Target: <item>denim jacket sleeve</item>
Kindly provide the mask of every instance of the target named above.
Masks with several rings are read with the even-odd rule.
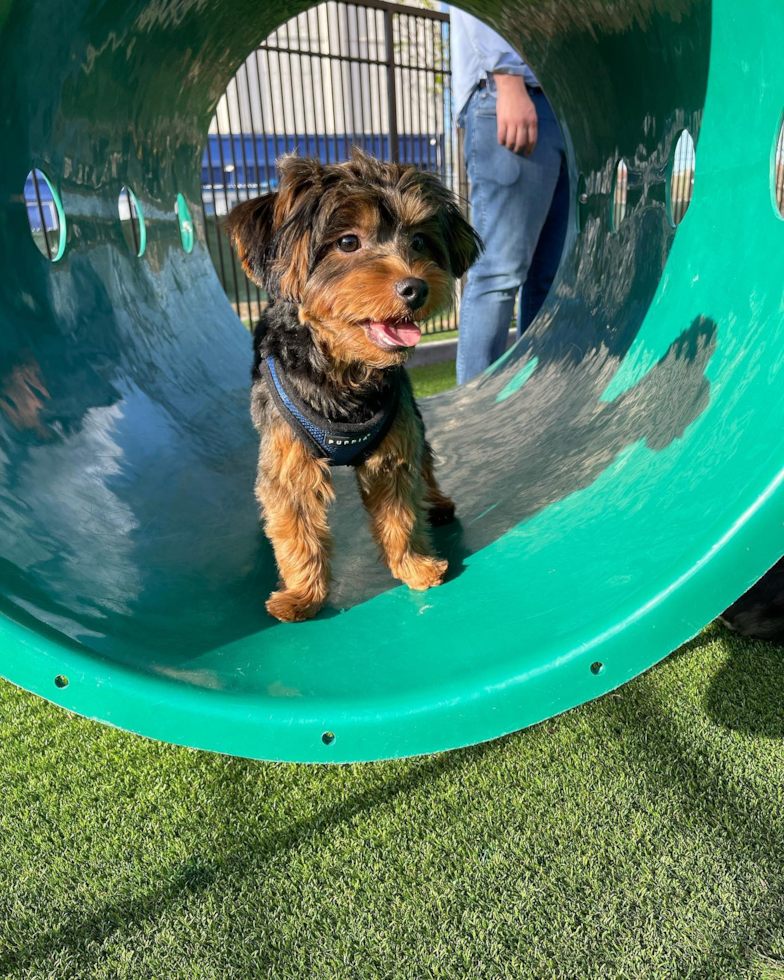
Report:
[[[517,52],[497,33],[477,18],[464,12],[451,8],[453,29],[462,30],[475,53],[481,69],[488,74],[510,74],[522,76],[526,74],[526,64]]]

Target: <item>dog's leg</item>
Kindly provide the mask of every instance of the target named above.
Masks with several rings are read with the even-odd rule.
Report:
[[[420,429],[413,414],[401,408],[393,427],[379,447],[356,472],[365,508],[370,515],[372,533],[392,574],[413,589],[422,590],[441,584],[447,569],[447,562],[432,556],[432,546],[427,525],[426,486],[423,474],[423,444]]]
[[[330,576],[329,559],[331,540],[327,519],[327,509],[334,496],[328,463],[315,458],[285,424],[273,428],[262,441],[256,490],[256,496],[262,506],[265,529],[273,547],[283,587],[270,596],[265,607],[273,617],[286,622],[302,621],[316,615],[328,596]]]
[[[422,467],[422,474],[426,489],[426,501],[428,508],[428,521],[434,527],[449,524],[454,520],[455,512],[455,504],[453,500],[442,492],[439,486],[434,473],[434,462],[432,449],[429,443],[425,440]]]

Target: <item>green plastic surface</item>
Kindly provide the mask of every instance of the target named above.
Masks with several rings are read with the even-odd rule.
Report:
[[[350,472],[337,474],[335,589],[330,606],[312,622],[286,626],[267,618],[263,604],[277,577],[252,496],[257,442],[248,419],[249,343],[213,272],[199,216],[192,254],[185,253],[172,203],[181,194],[198,217],[200,161],[209,118],[228,81],[253,45],[304,5],[245,0],[12,0],[0,7],[1,116],[4,134],[0,192],[0,674],[67,708],[152,737],[258,758],[324,761],[361,760],[435,751],[488,739],[546,718],[621,685],[680,645],[746,589],[784,552],[783,225],[771,196],[773,150],[784,106],[783,7],[779,0],[660,0],[467,3],[527,53],[557,107],[567,142],[573,187],[586,178],[580,232],[576,194],[563,269],[537,325],[502,363],[466,388],[423,403],[444,486],[457,500],[460,521],[438,534],[453,575],[443,587],[421,594],[396,585],[377,561]],[[26,173],[41,164],[60,190],[69,230],[65,253],[55,265],[40,255],[30,237],[22,192]],[[696,139],[697,165],[693,203],[677,230],[667,221],[666,182],[672,142],[685,127]],[[134,187],[147,220],[146,254],[139,260],[124,247],[116,200],[123,184]],[[629,167],[627,215],[616,233],[609,227],[613,173],[620,157]]]

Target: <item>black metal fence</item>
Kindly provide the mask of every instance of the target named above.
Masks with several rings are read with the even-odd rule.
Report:
[[[445,13],[376,0],[329,0],[285,23],[254,51],[229,84],[212,119],[202,161],[202,205],[208,245],[222,283],[239,316],[249,324],[259,316],[267,297],[245,277],[220,226],[220,218],[239,202],[277,187],[276,158],[294,150],[330,162],[346,159],[355,144],[380,158],[408,162],[440,174],[467,206],[468,186],[462,159],[461,131],[455,128],[451,96],[449,15]],[[27,175],[23,193],[33,240],[43,255],[55,261],[62,256],[65,246],[61,204],[44,172],[36,168]],[[692,199],[696,153],[691,136],[685,130],[675,147],[668,190],[668,208],[674,226],[682,220]],[[140,257],[144,252],[145,225],[132,190],[123,186],[117,206],[128,246]],[[620,160],[613,181],[610,216],[612,229],[617,231],[627,212],[628,172],[626,161]],[[782,122],[773,161],[773,194],[779,212],[784,219],[784,126]],[[454,311],[426,325],[427,333],[453,329],[458,325]],[[182,225],[186,250],[194,247],[189,213]]]
[[[347,159],[353,144],[382,159],[408,162],[441,175],[447,184],[463,192],[452,112],[449,31],[448,14],[376,0],[330,0],[286,22],[258,47],[233,78],[213,117],[202,163],[202,200],[208,244],[221,281],[239,316],[248,324],[257,318],[266,300],[264,293],[246,278],[221,229],[220,217],[241,201],[275,189],[277,183],[276,158],[289,151],[317,157],[326,163]],[[453,312],[426,324],[427,333],[453,329],[457,323]]]
[[[202,202],[208,243],[218,275],[239,316],[249,325],[258,317],[267,297],[245,276],[220,227],[220,218],[239,202],[275,189],[277,182],[276,158],[289,151],[314,156],[328,163],[346,159],[355,144],[382,159],[408,162],[439,174],[465,203],[469,192],[462,159],[461,131],[456,129],[451,94],[449,14],[377,0],[329,0],[286,22],[258,47],[234,76],[212,119],[202,164]],[[692,199],[696,150],[689,134],[685,131],[675,148],[667,203],[673,225],[681,222]],[[628,176],[625,160],[619,162],[614,182],[610,219],[616,231],[626,215]],[[775,199],[784,218],[784,127],[778,139],[774,168]],[[426,325],[426,332],[449,330],[458,326],[454,311]]]

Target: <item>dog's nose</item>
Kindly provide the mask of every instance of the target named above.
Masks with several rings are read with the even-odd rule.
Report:
[[[413,277],[408,277],[397,282],[395,287],[398,294],[412,310],[417,310],[423,306],[429,293],[429,286],[424,280]]]

